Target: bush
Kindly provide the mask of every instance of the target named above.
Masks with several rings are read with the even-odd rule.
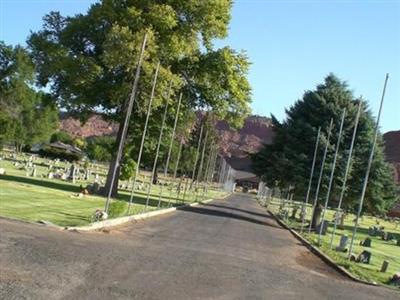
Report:
[[[109,207],[109,214],[108,214],[110,218],[115,218],[120,216],[126,212],[127,208],[127,203],[123,201],[112,201]]]
[[[89,159],[99,161],[108,162],[111,160],[112,154],[114,151],[115,137],[105,136],[101,137],[97,137],[91,138],[87,140],[86,152],[89,158]]]
[[[73,144],[73,139],[71,135],[67,132],[63,131],[59,131],[57,132],[56,132],[51,136],[50,141],[52,143],[57,142],[61,142],[67,144]]]
[[[64,151],[63,150],[49,147],[45,147],[38,151],[40,156],[49,158],[53,159],[57,158],[62,160],[66,160],[71,162],[76,161],[78,161],[82,159],[82,155],[76,153],[72,153]]]

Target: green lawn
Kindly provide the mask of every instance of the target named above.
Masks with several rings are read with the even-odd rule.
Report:
[[[74,184],[68,181],[64,181],[57,179],[52,179],[42,178],[40,174],[47,174],[48,170],[47,165],[49,160],[39,159],[35,162],[37,169],[37,177],[26,176],[26,171],[14,166],[13,161],[6,159],[0,160],[0,167],[6,170],[6,175],[0,175],[0,216],[18,219],[33,222],[41,220],[49,221],[60,226],[76,226],[90,224],[94,212],[97,208],[104,209],[105,198],[100,196],[88,195],[81,197],[77,196],[80,190],[79,186],[88,184],[91,181],[78,181]],[[183,193],[181,193],[178,200],[176,190],[171,191],[168,187],[164,187],[162,193],[160,207],[163,208],[182,204]],[[137,214],[145,211],[146,200],[147,196],[147,186],[142,190],[136,191],[133,200],[133,206],[131,207],[130,214]],[[224,194],[212,188],[204,196],[200,189],[196,196],[194,192],[185,195],[185,203],[202,200],[206,198],[214,198]],[[158,209],[158,203],[160,187],[152,184],[147,211]],[[112,201],[123,203],[125,210],[113,217],[125,215],[130,197],[130,190],[119,190],[119,194],[118,199]],[[102,166],[102,171],[105,172],[106,167]],[[64,167],[64,163],[60,163],[60,167]],[[103,173],[100,178],[104,178],[105,173]],[[141,177],[140,180],[145,180],[145,177]],[[22,161],[22,157],[17,158]]]
[[[330,242],[333,225],[329,226],[327,233],[322,239],[320,249],[334,260],[340,265],[346,268],[358,277],[366,280],[373,281],[383,284],[387,284],[390,277],[395,273],[400,271],[400,246],[396,246],[396,241],[383,241],[379,236],[372,237],[368,235],[368,227],[375,225],[379,222],[379,226],[384,226],[386,231],[400,235],[400,224],[387,221],[370,216],[364,216],[361,220],[354,243],[353,253],[358,254],[365,250],[372,252],[370,264],[350,262],[347,258],[348,254],[330,250]],[[334,236],[333,249],[339,244],[340,236],[345,233],[351,240],[354,216],[355,215],[348,215],[345,221],[345,226],[343,230],[337,229]],[[307,230],[304,230],[303,236],[317,247],[318,235],[314,233],[308,234]],[[278,215],[280,201],[274,198],[267,207],[274,213]],[[299,219],[293,220],[289,218],[288,220],[284,220],[288,225],[299,232],[301,223]],[[362,241],[369,236],[372,241],[371,248],[360,246],[360,241]],[[386,273],[380,272],[381,266],[384,260],[389,261],[389,267]],[[333,210],[328,210],[325,219],[332,221],[334,212]],[[311,216],[311,209],[309,206],[307,215]],[[288,204],[289,210],[291,211],[293,204]],[[299,214],[296,215],[299,218]]]

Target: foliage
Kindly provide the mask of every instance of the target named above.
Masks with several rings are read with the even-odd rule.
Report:
[[[121,166],[120,179],[123,180],[129,180],[135,175],[137,164],[134,160],[130,158],[126,158],[122,163]]]
[[[348,188],[344,200],[344,208],[352,210],[356,207],[360,196],[367,163],[372,144],[375,121],[364,100],[355,98],[345,82],[344,83],[331,74],[325,78],[325,82],[317,86],[316,90],[305,92],[304,96],[286,111],[287,119],[281,123],[272,115],[272,120],[276,135],[273,145],[265,145],[263,149],[252,157],[254,169],[270,187],[277,185],[282,188],[294,187],[294,191],[298,196],[305,195],[309,178],[318,126],[321,126],[321,137],[314,175],[311,199],[313,198],[320,169],[323,151],[327,141],[327,135],[330,119],[334,119],[334,126],[328,148],[328,156],[324,170],[320,196],[317,201],[321,202],[325,199],[335,145],[337,141],[342,111],[346,107],[346,116],[344,124],[343,136],[341,142],[330,201],[338,200],[348,154],[348,150],[352,136],[358,103],[362,101],[363,108],[361,114],[355,143],[351,170],[347,184]],[[389,208],[395,199],[393,176],[388,165],[384,160],[382,139],[380,135],[376,149],[367,190],[364,209],[368,211],[383,211]]]
[[[101,137],[97,137],[89,138],[87,141],[86,153],[89,158],[89,159],[99,161],[107,162],[111,160],[111,157],[114,150],[115,141],[114,137],[107,136],[103,136]]]
[[[108,117],[120,123],[122,122],[127,100],[130,93],[142,40],[145,32],[149,33],[137,97],[128,134],[128,140],[140,138],[144,116],[151,88],[152,77],[156,65],[160,60],[162,64],[156,88],[152,115],[149,126],[149,136],[153,138],[145,141],[144,162],[150,162],[149,156],[154,157],[155,139],[160,128],[162,108],[165,103],[165,93],[171,81],[172,85],[169,114],[166,130],[171,130],[179,92],[183,92],[183,101],[180,115],[183,116],[200,108],[212,109],[218,117],[229,121],[238,127],[249,112],[250,87],[246,77],[249,65],[247,56],[229,48],[213,49],[212,40],[226,37],[228,30],[232,0],[212,1],[182,0],[156,1],[141,0],[133,1],[118,1],[104,0],[91,6],[87,14],[65,18],[55,11],[45,16],[42,30],[32,34],[28,42],[39,72],[38,83],[42,86],[50,85],[53,98],[63,107],[73,112],[78,112],[83,119],[99,108],[108,113]],[[126,143],[135,145],[126,151],[136,161],[138,152],[138,143]],[[163,142],[163,152],[169,146]]]
[[[127,211],[127,203],[124,201],[113,201],[110,203],[109,210],[109,217],[111,218],[115,218],[120,216]]]
[[[60,142],[71,145],[73,144],[73,138],[68,132],[64,131],[60,131],[53,133],[53,134],[50,139],[51,144],[52,143],[56,142]]]
[[[57,108],[48,95],[42,92],[38,92],[32,88],[34,76],[34,66],[26,50],[20,46],[12,47],[0,42],[0,144],[5,143],[13,143],[17,146],[17,150],[21,151],[23,145],[30,145],[47,141],[58,125],[58,115]]]

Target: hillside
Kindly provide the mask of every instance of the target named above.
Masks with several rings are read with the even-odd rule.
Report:
[[[251,171],[248,153],[254,153],[260,150],[263,144],[271,144],[273,141],[274,134],[270,119],[262,116],[251,116],[246,119],[242,128],[237,131],[231,129],[226,121],[218,121],[216,127],[219,132],[221,153],[235,169],[247,171]],[[79,120],[66,116],[61,116],[60,129],[68,132],[75,137],[87,137],[109,135],[115,135],[118,129],[118,125],[114,123],[110,123],[106,121],[99,115],[92,115],[84,125]],[[383,136],[385,144],[385,152],[387,159],[395,168],[395,179],[400,184],[400,130],[387,132]]]

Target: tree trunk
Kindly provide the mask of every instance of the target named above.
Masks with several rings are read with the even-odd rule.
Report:
[[[313,213],[312,220],[312,224],[311,228],[314,228],[315,230],[316,226],[320,223],[321,214],[322,214],[323,207],[322,205],[318,203]]]
[[[112,159],[110,163],[109,168],[107,175],[106,183],[104,189],[104,195],[107,196],[111,188],[111,183],[113,174],[113,170],[117,162],[116,160],[117,158],[117,152],[118,146],[122,138],[123,125],[123,121],[120,122],[115,144],[115,151],[112,156]],[[118,184],[120,172],[120,166],[117,166],[114,181],[111,194],[111,197],[115,198],[118,194]]]
[[[158,170],[157,165],[154,171],[153,177],[153,181],[152,183],[153,185],[157,185],[158,181],[158,172],[157,168]]]

